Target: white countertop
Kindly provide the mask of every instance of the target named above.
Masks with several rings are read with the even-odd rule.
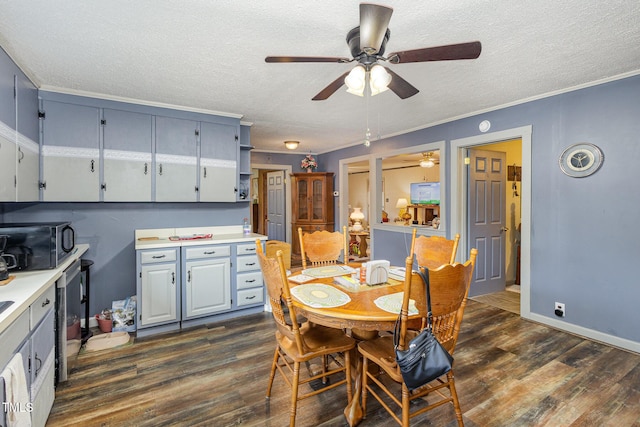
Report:
[[[257,240],[267,240],[267,236],[255,233],[243,234],[242,226],[215,226],[211,227],[176,228],[154,229],[147,229],[135,230],[135,250],[150,249],[155,249],[171,247],[193,246],[230,243],[253,243]],[[181,236],[200,235],[202,234],[212,234],[212,238],[189,240],[170,240],[169,236]]]
[[[0,287],[0,301],[10,300],[15,302],[0,314],[0,333],[4,330],[39,297],[60,277],[65,269],[73,262],[82,256],[89,248],[89,244],[77,244],[74,253],[70,256],[57,268],[53,269],[12,273],[9,274],[17,276],[9,283]]]

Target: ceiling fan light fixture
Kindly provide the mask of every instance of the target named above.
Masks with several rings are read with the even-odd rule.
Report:
[[[377,64],[372,67],[370,71],[369,80],[371,95],[374,96],[387,90],[392,78],[392,77],[383,66]]]
[[[290,150],[294,150],[298,147],[299,143],[299,141],[290,140],[284,142],[286,148]]]
[[[356,65],[347,76],[344,81],[347,88],[347,92],[359,96],[364,96],[366,72],[365,68],[361,65]]]

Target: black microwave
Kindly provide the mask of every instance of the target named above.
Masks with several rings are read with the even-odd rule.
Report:
[[[65,259],[75,251],[75,232],[68,221],[58,223],[8,223],[0,224],[0,236],[6,236],[6,244],[2,254],[10,269],[24,271],[49,269],[56,268],[63,263]]]

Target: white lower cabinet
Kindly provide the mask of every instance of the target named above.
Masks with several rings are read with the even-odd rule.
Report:
[[[217,246],[203,246],[183,248],[184,270],[182,279],[183,285],[183,319],[190,319],[213,314],[231,309],[231,249],[229,245],[221,245]]]
[[[21,355],[25,372],[27,392],[29,398],[29,402],[17,402],[9,409],[29,413],[32,426],[41,427],[45,425],[53,404],[55,391],[54,387],[55,375],[55,334],[54,325],[55,321],[53,305],[55,290],[52,286],[44,293],[6,329],[0,335],[0,371],[4,370],[7,363],[17,354]],[[0,412],[0,425],[5,425],[6,410]],[[3,402],[7,402],[8,397],[4,395]]]
[[[157,249],[137,249],[138,311],[139,315],[138,336],[153,334],[230,318],[261,311],[265,301],[263,281],[256,253],[255,243],[241,243],[207,244],[195,244]]]
[[[175,323],[180,320],[178,307],[179,289],[179,276],[178,247],[161,249],[138,251],[137,273],[137,288],[139,304],[138,310],[139,316],[139,329],[148,327],[170,323]]]

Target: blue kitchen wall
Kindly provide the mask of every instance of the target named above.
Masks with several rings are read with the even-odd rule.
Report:
[[[235,203],[6,203],[0,204],[0,209],[2,222],[18,222],[69,221],[75,230],[77,243],[90,243],[90,250],[82,257],[96,262],[91,268],[91,293],[90,308],[92,314],[98,313],[104,308],[111,307],[112,301],[123,299],[136,293],[136,261],[134,235],[136,229],[236,225],[242,225],[244,217],[249,217],[249,202]]]
[[[566,316],[560,321],[640,344],[640,311],[636,309],[640,296],[640,288],[635,265],[640,234],[637,223],[640,213],[640,204],[637,161],[640,157],[640,75],[569,92],[458,120],[372,143],[369,149],[361,145],[322,154],[322,159],[328,170],[337,171],[340,159],[438,141],[445,140],[447,156],[451,157],[450,140],[479,135],[478,124],[483,120],[491,121],[491,132],[532,125],[531,242],[531,272],[530,283],[531,313],[557,320],[552,313],[555,300],[566,303]],[[558,167],[558,157],[567,146],[582,142],[597,144],[604,151],[605,160],[601,169],[591,177],[578,179],[565,176]],[[379,249],[400,247],[403,243],[384,240],[403,237],[388,233],[375,242],[376,257],[385,257]],[[451,189],[447,186],[447,200],[451,200]],[[448,164],[447,169],[447,179],[451,179]]]

